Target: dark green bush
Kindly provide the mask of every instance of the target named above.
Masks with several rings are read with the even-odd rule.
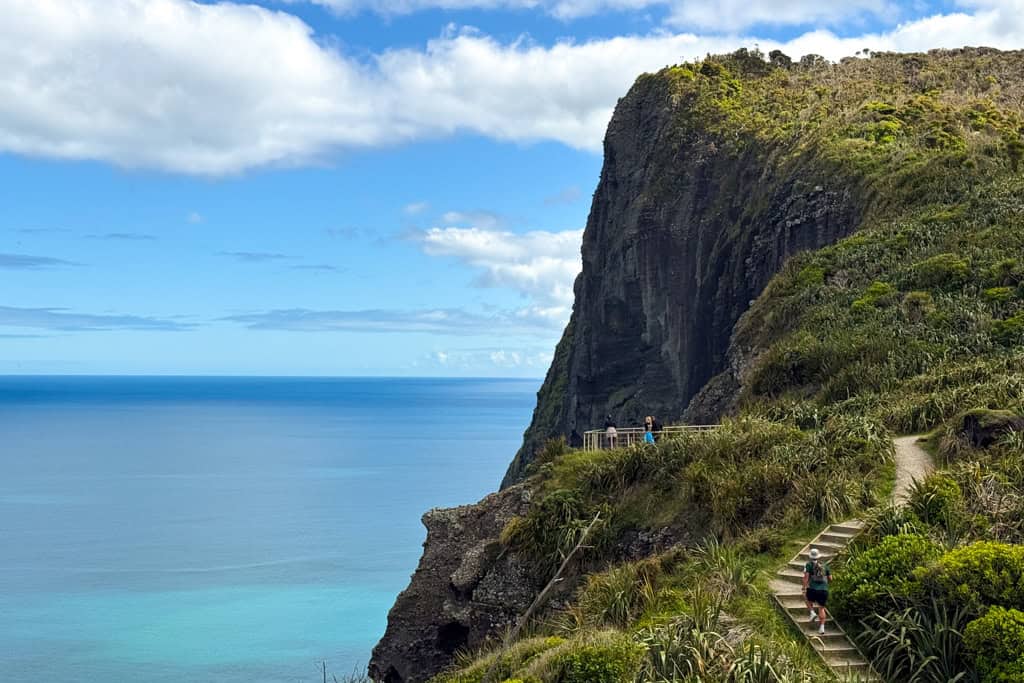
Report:
[[[875,307],[880,307],[888,305],[892,303],[896,294],[896,289],[891,285],[887,283],[879,281],[875,281],[867,288],[862,296],[853,302],[852,307],[855,310],[863,310]]]
[[[1024,546],[984,541],[951,551],[942,556],[926,574],[926,583],[950,602],[961,605],[979,615],[986,607],[996,605],[1024,610]]]
[[[915,282],[919,287],[927,289],[937,289],[952,288],[960,286],[966,281],[970,271],[970,267],[968,261],[952,253],[941,253],[926,259],[916,264],[913,269]]]
[[[914,534],[903,534],[885,538],[876,546],[853,556],[836,576],[831,593],[831,606],[840,618],[859,620],[872,613],[882,613],[896,606],[904,605],[919,592],[920,585],[915,575],[917,568],[928,563],[941,555],[941,548],[928,538]]]
[[[908,319],[914,322],[920,322],[925,319],[928,314],[932,313],[935,309],[934,299],[930,293],[925,291],[913,291],[906,294],[903,299],[902,304],[904,312]]]
[[[983,683],[1018,683],[1024,680],[1024,613],[1017,610],[993,607],[982,617],[968,624],[964,632],[964,643],[973,660],[974,665]]]
[[[632,680],[639,667],[643,651],[641,647],[623,635],[605,637],[572,647],[560,655],[556,666],[560,671],[556,679],[560,683],[619,683]]]
[[[992,334],[994,339],[1003,344],[1010,345],[1021,343],[1024,339],[1024,314],[1023,312],[1006,319],[993,321],[992,328]]]

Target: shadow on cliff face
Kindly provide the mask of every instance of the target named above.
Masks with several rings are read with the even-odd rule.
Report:
[[[600,427],[608,413],[621,425],[640,425],[644,415],[657,415],[666,423],[679,421],[690,402],[711,379],[728,369],[730,336],[737,321],[791,255],[831,244],[855,231],[862,219],[861,191],[829,165],[815,159],[776,154],[752,142],[739,154],[716,134],[693,127],[681,131],[680,120],[689,115],[687,101],[676,97],[665,78],[642,77],[617,107],[605,138],[605,162],[583,238],[583,270],[577,281],[573,315],[538,397],[538,404],[520,450],[501,484],[506,487],[522,479],[535,454],[549,438]],[[719,380],[717,391],[705,395],[692,409],[690,418],[716,422],[728,409],[733,387]]]

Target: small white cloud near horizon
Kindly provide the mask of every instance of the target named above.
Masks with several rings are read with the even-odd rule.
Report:
[[[567,322],[573,299],[573,284],[582,266],[580,250],[583,230],[571,230],[558,232],[536,231],[520,233],[475,227],[435,227],[414,236],[424,253],[432,256],[453,258],[477,272],[475,284],[484,287],[506,288],[517,292],[529,301],[529,305],[516,312],[518,316],[558,328]]]
[[[193,2],[185,0],[0,0],[4,8],[0,31],[0,152],[56,159],[101,161],[128,168],[146,168],[203,176],[224,176],[259,167],[317,163],[345,149],[387,146],[467,132],[506,142],[554,141],[597,154],[613,107],[637,76],[673,63],[759,44],[765,52],[778,48],[794,57],[813,52],[834,60],[868,47],[876,51],[910,51],[978,45],[1009,49],[1024,46],[1024,0],[964,0],[957,11],[900,22],[887,0],[853,0],[848,3],[769,0],[746,2],[728,0],[725,8],[766,23],[790,21],[803,10],[818,18],[815,27],[785,43],[745,34],[737,26],[698,34],[692,29],[709,20],[712,5],[679,4],[681,30],[540,45],[523,36],[506,43],[468,28],[448,30],[421,47],[389,48],[363,58],[352,57],[294,15],[251,4]],[[883,14],[890,26],[882,31],[842,37],[824,28],[821,17],[837,8]],[[648,7],[650,0],[570,0],[577,6]],[[731,14],[715,8],[715,17]]]

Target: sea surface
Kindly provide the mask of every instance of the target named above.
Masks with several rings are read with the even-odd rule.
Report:
[[[385,628],[387,611],[415,568],[425,535],[419,516],[430,507],[470,503],[496,488],[528,422],[539,380],[30,377],[0,377],[0,682],[15,683],[46,681],[181,683],[244,683],[321,681],[321,661],[339,678],[366,664],[372,647]]]

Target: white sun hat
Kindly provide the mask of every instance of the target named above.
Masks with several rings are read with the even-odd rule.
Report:
[[[812,548],[809,553],[810,557],[812,560],[816,560],[820,558],[820,553],[818,549],[814,548]]]

